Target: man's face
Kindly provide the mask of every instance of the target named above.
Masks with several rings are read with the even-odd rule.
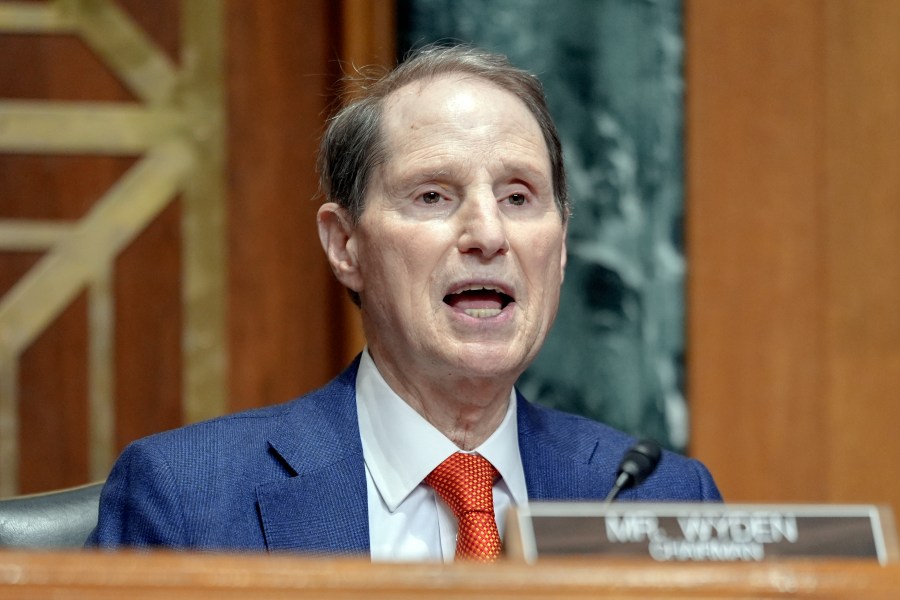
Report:
[[[472,379],[485,377],[515,380],[536,355],[556,315],[565,262],[565,225],[554,200],[549,155],[538,123],[519,99],[484,80],[451,75],[409,84],[386,98],[382,124],[387,161],[374,173],[367,192],[363,214],[346,245],[358,268],[349,285],[361,294],[363,322],[370,350],[379,367],[403,378],[461,376]]]

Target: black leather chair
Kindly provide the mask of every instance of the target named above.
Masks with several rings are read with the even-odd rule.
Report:
[[[72,488],[37,494],[18,496],[0,500],[0,548],[64,549],[81,547],[97,522],[100,491],[104,485],[100,482]]]

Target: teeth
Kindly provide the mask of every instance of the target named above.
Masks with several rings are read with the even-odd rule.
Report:
[[[501,310],[493,308],[482,308],[480,309],[465,309],[465,314],[474,318],[488,318],[496,316],[500,314]]]

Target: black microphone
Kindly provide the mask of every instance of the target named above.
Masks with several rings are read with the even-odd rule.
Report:
[[[637,442],[625,453],[618,467],[616,482],[604,501],[608,504],[612,502],[621,490],[638,485],[646,479],[655,469],[661,457],[661,450],[659,444],[652,440],[645,439]]]

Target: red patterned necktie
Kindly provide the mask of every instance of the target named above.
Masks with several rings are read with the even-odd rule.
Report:
[[[450,456],[430,473],[425,480],[453,511],[458,520],[458,529],[456,555],[456,559],[471,559],[486,562],[492,562],[498,558],[502,548],[495,519],[492,492],[493,483],[499,475],[495,467],[483,457],[477,455],[458,452]]]

